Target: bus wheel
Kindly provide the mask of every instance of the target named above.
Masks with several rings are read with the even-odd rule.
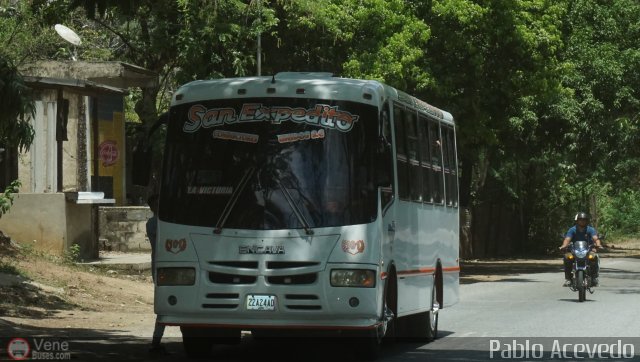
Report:
[[[401,337],[405,340],[411,342],[429,342],[435,339],[437,335],[438,325],[438,312],[440,308],[437,298],[437,282],[434,281],[430,300],[431,300],[430,310],[426,312],[423,312],[404,317],[399,320],[401,332]]]
[[[359,357],[365,360],[376,360],[380,355],[383,341],[389,343],[394,342],[396,334],[395,329],[396,292],[394,278],[389,278],[386,283],[384,290],[384,301],[381,316],[381,322],[379,326],[367,332],[360,342]]]
[[[437,338],[438,330],[438,314],[440,307],[437,296],[437,281],[435,281],[432,289],[431,302],[431,308],[428,314],[427,336],[426,337],[427,341],[432,341]]]
[[[384,296],[385,300],[382,317],[386,322],[386,329],[383,342],[390,344],[396,342],[396,329],[397,307],[395,276],[393,273],[385,285]]]
[[[180,327],[183,338],[183,346],[188,357],[191,358],[203,358],[208,357],[211,351],[212,343],[213,341],[211,337],[210,329],[201,328]]]

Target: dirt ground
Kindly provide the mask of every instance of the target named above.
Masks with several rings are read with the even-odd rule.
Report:
[[[155,316],[153,312],[153,285],[148,271],[136,274],[128,274],[83,266],[78,266],[48,257],[18,250],[12,245],[0,245],[0,331],[5,330],[54,334],[58,336],[81,336],[89,330],[113,335],[147,337],[152,335]],[[541,272],[561,272],[561,261],[559,256],[536,259],[511,259],[465,260],[461,262],[461,284],[507,279],[517,274]],[[609,244],[609,250],[600,254],[602,258],[617,257],[640,257],[640,240],[632,240],[619,245]],[[169,327],[164,336],[180,336],[177,327]]]
[[[84,334],[87,328],[108,332],[115,335],[131,335],[143,337],[152,336],[155,317],[153,310],[153,286],[149,272],[138,274],[122,274],[104,269],[81,267],[42,256],[13,253],[9,255],[5,252],[0,258],[0,331],[5,327],[20,330],[34,330],[59,335]],[[21,274],[9,274],[17,272]]]

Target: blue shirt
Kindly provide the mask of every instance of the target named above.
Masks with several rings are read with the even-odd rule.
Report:
[[[571,238],[572,243],[576,241],[582,240],[587,241],[589,245],[594,244],[593,237],[598,235],[596,229],[590,226],[586,226],[581,232],[577,226],[572,226],[567,232],[565,236]]]

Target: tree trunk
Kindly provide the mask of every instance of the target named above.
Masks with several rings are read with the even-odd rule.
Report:
[[[158,117],[158,112],[156,106],[158,93],[159,91],[159,86],[150,87],[142,88],[142,98],[137,102],[135,106],[135,110],[147,130],[154,124]]]

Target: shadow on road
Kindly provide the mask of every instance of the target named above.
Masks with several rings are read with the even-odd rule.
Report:
[[[65,310],[72,310],[78,308],[78,306],[65,300],[61,297],[55,294],[46,292],[36,285],[25,283],[20,285],[0,286],[0,293],[3,297],[0,301],[0,317],[4,316],[11,317],[42,318],[52,317],[56,311]]]
[[[492,281],[511,282],[534,282],[534,280],[521,278],[511,278],[522,274],[541,273],[562,273],[562,259],[556,259],[524,260],[512,259],[507,259],[503,260],[461,261],[460,284],[470,284],[480,282]]]
[[[10,341],[15,338],[24,338],[28,343],[32,350],[43,341],[47,342],[68,342],[68,351],[57,350],[53,352],[70,352],[73,361],[90,361],[102,359],[125,360],[135,359],[139,360],[146,359],[150,340],[146,338],[122,336],[123,331],[115,330],[103,330],[87,328],[53,328],[26,326],[10,322],[0,318],[0,360],[7,360],[8,356],[6,349]]]
[[[583,302],[579,302],[577,294],[577,292],[575,298],[569,299],[568,298],[558,299],[558,301],[565,302],[581,303],[582,304],[590,302],[597,302],[597,300],[589,298],[589,296],[587,296],[587,299]]]
[[[153,354],[149,352],[149,339],[136,337],[118,336],[109,331],[86,329],[73,329],[57,330],[44,328],[30,329],[0,319],[0,360],[9,360],[6,349],[12,338],[23,338],[27,340],[32,349],[42,340],[51,341],[67,341],[72,361],[195,361],[188,358],[184,352],[181,338],[164,338],[163,343],[166,352]],[[320,339],[302,338],[273,339],[269,338],[254,340],[250,334],[245,334],[239,345],[214,345],[210,356],[204,360],[227,361],[333,361],[358,360],[355,340],[348,338]],[[438,340],[429,344],[400,341],[384,345],[379,361],[482,361],[486,359],[486,351],[479,350],[448,350],[441,348],[433,348],[433,343],[440,341],[446,341],[451,332],[441,331]]]

